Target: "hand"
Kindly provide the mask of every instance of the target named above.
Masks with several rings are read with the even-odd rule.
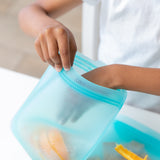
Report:
[[[57,116],[57,120],[58,119],[60,124],[64,124],[68,122],[75,122],[81,118],[85,113],[95,106],[97,101],[92,100],[88,97],[84,96],[84,95],[77,92],[72,89],[68,88],[66,91],[67,94],[64,97],[60,107],[59,106],[60,110]]]
[[[62,70],[62,66],[67,72],[73,64],[74,59],[76,51],[77,51],[76,43],[72,33],[63,25],[60,23],[56,21],[55,24],[48,26],[43,28],[41,32],[37,38],[35,42],[35,47],[38,54],[44,62],[48,62],[51,65],[59,72]],[[60,54],[57,53],[60,52]]]
[[[119,69],[119,65],[110,65],[106,66],[100,67],[84,74],[82,76],[86,79],[98,85],[109,88],[116,89],[120,88],[121,84],[121,75],[119,71],[120,71]]]
[[[95,106],[97,101],[92,100],[91,101],[89,97],[84,96],[73,90],[69,88],[68,89],[66,92],[67,93],[62,102],[61,108],[57,118],[58,118],[61,124],[63,124],[71,120],[73,122],[77,121],[80,118],[88,111]],[[115,89],[115,88],[119,88],[121,82],[119,76],[119,69],[118,65],[108,65],[110,66],[106,66],[95,69],[82,75],[83,77],[92,82],[102,86]],[[69,104],[68,103],[66,107],[66,102],[70,103]]]

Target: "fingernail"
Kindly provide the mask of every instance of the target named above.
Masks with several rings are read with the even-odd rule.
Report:
[[[56,71],[59,72],[63,69],[59,67],[55,67]]]
[[[65,71],[69,71],[71,69],[69,68],[65,68],[64,67]]]

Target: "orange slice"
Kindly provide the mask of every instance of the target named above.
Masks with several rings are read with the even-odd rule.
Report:
[[[40,136],[39,143],[41,149],[45,155],[49,160],[68,160],[68,152],[66,147],[62,136],[60,132],[59,131],[54,129],[55,130],[51,130],[47,132],[42,132]]]
[[[134,153],[130,151],[123,147],[123,145],[117,145],[115,148],[115,150],[125,158],[125,159],[130,160],[147,160],[148,156],[147,154],[144,158],[144,159],[138,156]]]
[[[57,154],[60,158],[62,160],[67,160],[68,158],[68,152],[62,136],[60,132],[57,130],[52,130],[48,132],[48,136],[49,142],[52,148]]]

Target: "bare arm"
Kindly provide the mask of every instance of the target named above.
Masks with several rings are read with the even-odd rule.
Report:
[[[158,68],[148,68],[138,67],[125,65],[113,64],[115,65],[111,65],[98,68],[83,75],[83,77],[94,83],[98,84],[102,86],[111,88],[116,89],[124,89],[129,90],[142,92],[160,96],[160,69]]]
[[[37,1],[22,9],[19,14],[19,22],[21,27],[24,31],[25,32],[30,34],[33,36],[38,36],[39,33],[43,30],[44,26],[47,26],[52,25],[57,23],[58,22],[54,19],[52,18],[56,18],[73,8],[81,4],[81,0],[37,0]],[[52,16],[52,17],[50,16],[51,14]]]
[[[129,90],[138,91],[147,93],[151,94],[158,95],[160,96],[160,69],[158,68],[147,68],[139,67],[127,66],[124,65],[120,66],[119,70],[121,70],[121,74],[122,82],[120,86],[120,88],[123,88]]]
[[[75,40],[71,32],[62,24],[54,19],[71,9],[81,4],[81,0],[37,0],[37,1],[22,9],[19,14],[19,21],[20,25],[24,32],[25,32],[35,37],[36,37],[35,46],[37,52],[41,58],[44,62],[47,62],[57,69],[57,71],[59,71],[64,67],[68,71],[73,63],[75,53],[77,49],[76,45]],[[59,56],[58,51],[60,51],[60,55]]]

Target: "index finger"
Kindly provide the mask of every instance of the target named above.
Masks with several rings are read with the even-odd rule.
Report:
[[[67,33],[65,33],[61,35],[57,40],[58,47],[60,52],[60,55],[62,63],[63,66],[66,71],[70,70],[71,65],[70,62],[70,50],[69,43],[69,39],[67,35]]]

